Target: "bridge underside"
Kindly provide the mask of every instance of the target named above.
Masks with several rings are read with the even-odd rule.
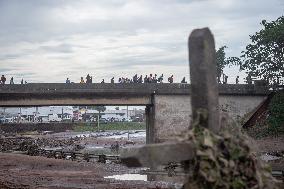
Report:
[[[50,96],[45,93],[44,95],[40,94],[11,94],[5,98],[3,95],[0,101],[1,107],[12,107],[45,106],[55,106],[78,105],[109,105],[113,106],[118,105],[128,105],[143,106],[151,104],[151,96],[140,96],[134,95],[136,96],[128,95],[107,95],[85,94],[87,93],[81,94],[76,94],[68,95],[62,94],[50,95]],[[10,96],[12,95],[15,97]]]

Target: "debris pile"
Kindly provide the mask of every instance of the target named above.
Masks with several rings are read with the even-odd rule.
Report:
[[[205,188],[244,189],[254,188],[255,189],[272,189],[277,188],[274,181],[275,181],[271,174],[271,171],[269,167],[255,157],[250,147],[246,136],[240,132],[237,126],[231,124],[225,125],[218,134],[216,134],[205,128],[200,126],[198,121],[192,125],[194,125],[193,129],[187,133],[186,140],[192,141],[195,146],[195,157],[192,162],[193,175],[185,185],[184,188]],[[204,114],[200,113],[198,120],[204,120]]]
[[[59,139],[40,138],[35,139],[27,137],[9,137],[5,138],[0,138],[0,151],[2,152],[15,151],[29,151],[36,148],[42,148],[47,147],[51,148],[62,147],[66,147],[74,145],[74,148],[82,149],[82,147],[78,145],[75,145],[80,139],[79,137],[72,138],[68,139],[63,139],[57,140]]]

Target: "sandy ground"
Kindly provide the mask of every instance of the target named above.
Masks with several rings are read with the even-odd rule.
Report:
[[[257,147],[257,150],[260,152],[267,152],[280,151],[284,151],[284,134],[283,136],[275,137],[264,137],[266,138],[257,139],[256,138],[255,143]]]
[[[107,164],[92,162],[87,162],[83,161],[79,162],[68,160],[51,159],[43,157],[38,157],[23,155],[8,153],[0,153],[0,189],[12,188],[17,189],[61,189],[90,189],[113,188],[124,189],[133,188],[137,189],[148,188],[169,188],[174,186],[168,183],[153,181],[149,182],[143,181],[123,181],[103,178],[106,176],[117,175],[127,173],[132,173],[138,170],[130,169],[120,164],[113,163]],[[76,144],[108,147],[118,142],[121,148],[140,145],[145,143],[145,139],[143,137],[133,138],[129,141],[124,135],[120,135],[114,138],[110,137],[85,137]],[[252,140],[252,146],[255,146],[255,150],[260,153],[279,151],[284,151],[284,137],[279,137],[277,138],[265,138],[258,140]],[[41,136],[40,137],[56,139],[60,138],[67,133],[62,133],[58,134]],[[271,167],[284,169],[284,163],[282,160],[276,163]],[[36,138],[39,136],[33,136]]]
[[[118,164],[113,162],[104,164],[93,161],[89,162],[83,161],[75,161],[49,158],[37,156],[31,156],[9,153],[0,153],[0,189],[12,188],[19,189],[62,189],[93,189],[110,188],[127,189],[133,188],[137,189],[148,188],[153,188],[157,189],[162,188],[168,188],[174,185],[169,183],[158,181],[139,181],[135,180],[129,181],[125,181],[103,178],[106,176],[119,175],[123,174],[136,173],[138,169],[130,169],[121,164]],[[145,138],[141,137],[127,139],[126,134],[108,137],[83,137],[74,143],[86,146],[101,146],[108,150],[111,145],[118,143],[121,148],[126,147],[130,147],[145,144]],[[28,137],[37,138],[49,138],[51,143],[55,142],[56,140],[64,138],[65,135],[69,136],[71,132],[65,132],[49,135],[33,135]]]
[[[167,188],[161,183],[155,182],[133,181],[121,181],[110,179],[104,179],[104,176],[116,174],[125,172],[129,172],[129,169],[121,165],[115,164],[108,164],[80,162],[75,162],[63,160],[52,159],[15,154],[0,153],[0,188],[7,189],[5,188],[30,189],[40,188],[43,189],[47,188],[52,189],[88,189],[93,188],[97,189],[106,188],[117,188],[121,189],[123,188],[127,189],[134,188]]]

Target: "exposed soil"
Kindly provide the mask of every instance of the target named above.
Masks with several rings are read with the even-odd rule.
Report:
[[[39,188],[46,189],[44,188],[55,189],[63,188],[66,189],[85,189],[94,188],[98,189],[105,188],[123,188],[127,189],[134,188],[167,188],[162,184],[164,183],[139,181],[120,181],[109,179],[104,179],[103,177],[108,175],[119,174],[129,172],[129,169],[120,164],[108,164],[80,162],[76,162],[54,159],[50,159],[43,157],[37,157],[15,154],[0,153],[0,188],[4,189],[9,188],[25,189],[26,188],[32,189]]]
[[[65,189],[106,188],[130,189],[131,188],[168,188],[173,187],[173,184],[159,181],[123,181],[103,178],[106,176],[117,175],[137,172],[137,170],[128,168],[123,165],[115,163],[99,163],[95,161],[90,162],[82,161],[75,161],[59,159],[55,159],[37,156],[31,156],[9,153],[0,153],[0,187],[5,189],[10,188],[19,189],[32,188],[30,189],[41,188],[57,189],[61,188]],[[118,144],[120,148],[140,145],[145,143],[145,139],[140,137],[129,140],[122,135],[118,135],[114,138],[91,136],[93,137],[84,137],[70,139],[70,132],[64,132],[60,133],[43,135],[29,135],[28,138],[32,141],[39,138],[41,142],[44,141],[41,145],[46,146],[72,146],[76,145],[87,146],[100,146],[105,148],[109,148],[113,145]],[[262,154],[267,152],[284,151],[284,137],[282,136],[277,138],[269,137],[251,141],[252,145],[254,145],[257,153]],[[273,168],[277,168],[284,169],[283,164],[283,157],[280,161],[273,162]]]
[[[65,189],[106,188],[130,188],[168,188],[173,185],[165,182],[149,181],[123,181],[103,178],[106,176],[119,175],[123,174],[136,173],[140,170],[136,169],[130,169],[121,164],[116,163],[111,161],[107,163],[100,163],[94,160],[89,162],[80,160],[74,161],[63,159],[57,159],[38,156],[31,156],[12,153],[0,153],[0,188],[10,188],[23,189],[27,188],[31,189],[38,188],[44,188],[57,189],[61,188]],[[2,152],[9,152],[9,149],[19,149],[23,151],[30,146],[35,144],[41,147],[47,146],[52,147],[60,147],[64,148],[73,147],[78,145],[83,146],[89,145],[94,146],[100,146],[105,149],[109,149],[118,144],[120,148],[143,144],[145,143],[145,139],[140,137],[129,140],[121,135],[117,134],[115,138],[101,137],[94,136],[90,137],[85,136],[81,137],[70,138],[70,134],[71,132],[63,132],[61,133],[42,135],[29,135],[25,136],[19,135],[3,137],[1,139],[2,142],[1,147]]]
[[[255,142],[257,146],[257,151],[262,152],[267,152],[280,151],[284,151],[284,135],[280,135],[282,136],[274,137],[264,137],[260,139],[255,139]]]

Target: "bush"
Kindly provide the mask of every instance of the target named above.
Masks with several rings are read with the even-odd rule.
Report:
[[[283,91],[275,94],[270,103],[268,109],[269,113],[268,120],[268,125],[269,125],[268,129],[268,133],[277,136],[284,133],[284,93]]]

